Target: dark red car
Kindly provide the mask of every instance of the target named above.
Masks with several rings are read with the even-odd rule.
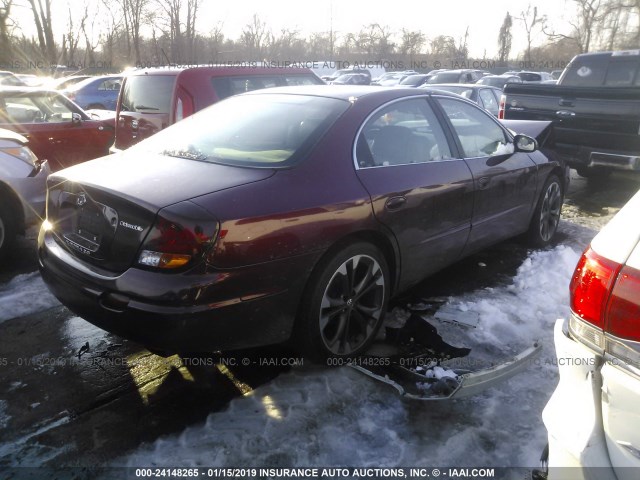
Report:
[[[29,146],[38,158],[48,160],[53,171],[84,161],[106,155],[114,137],[114,119],[102,120],[93,119],[76,105],[61,94],[55,91],[24,87],[8,87],[0,89],[0,127],[22,134],[29,140]]]
[[[74,312],[98,326],[153,348],[170,352],[209,351],[272,344],[296,338],[296,345],[312,358],[355,355],[367,348],[381,325],[390,297],[465,256],[514,235],[525,234],[537,245],[549,244],[556,232],[562,203],[564,168],[538,151],[534,138],[513,134],[484,110],[466,99],[444,92],[368,87],[319,86],[263,90],[229,98],[117,155],[73,167],[48,177],[48,216],[39,238],[39,259],[43,278],[57,297]]]

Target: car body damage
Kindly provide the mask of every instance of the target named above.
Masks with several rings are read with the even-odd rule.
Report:
[[[473,360],[465,361],[473,349],[453,346],[443,340],[437,329],[425,316],[412,313],[401,328],[392,328],[387,325],[385,339],[379,339],[372,347],[366,356],[349,362],[348,366],[372,378],[395,388],[402,397],[413,400],[431,401],[446,400],[471,396],[493,387],[522,372],[540,355],[542,348],[538,341],[515,356],[508,356],[502,360],[484,368],[472,369]],[[471,328],[467,325],[459,324],[463,328]],[[468,345],[473,345],[470,337]]]

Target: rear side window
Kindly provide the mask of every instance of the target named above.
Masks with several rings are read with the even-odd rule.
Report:
[[[601,57],[587,57],[574,59],[567,68],[562,78],[561,84],[568,86],[583,86],[588,87],[603,86],[607,70],[609,57],[603,56]]]
[[[610,62],[605,81],[605,85],[610,86],[632,86],[638,67],[638,60],[616,60]],[[635,84],[638,84],[637,79]]]
[[[170,112],[170,108],[174,85],[176,80],[176,75],[138,75],[130,77],[126,80],[122,94],[121,111],[148,113],[158,113],[167,114]]]
[[[280,86],[312,85],[321,83],[315,77],[308,75],[292,75],[286,76],[270,75],[246,75],[248,76],[224,77],[213,77],[211,80],[215,90],[217,97],[221,100],[231,96],[255,90]]]
[[[375,113],[364,126],[356,144],[357,165],[361,168],[394,166],[445,160],[452,157],[443,131],[433,111],[424,98],[416,98],[393,103]]]

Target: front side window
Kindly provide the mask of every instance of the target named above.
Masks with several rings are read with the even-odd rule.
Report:
[[[179,122],[133,147],[164,155],[207,162],[252,167],[278,167],[291,165],[304,157],[323,134],[350,105],[347,101],[329,98],[298,95],[266,94],[258,95],[237,96],[215,104]]]
[[[484,157],[509,153],[513,153],[513,145],[507,137],[503,129],[486,113],[477,107],[460,100],[445,98],[437,98],[439,102],[450,121],[461,144],[465,158]]]
[[[498,116],[499,108],[498,102],[494,94],[491,90],[487,89],[480,89],[479,96],[483,104],[484,108],[494,115]]]
[[[0,99],[0,122],[5,123],[53,123],[70,122],[74,112],[66,103],[61,96],[53,94],[44,94],[27,96],[25,95],[5,96]]]
[[[393,103],[385,108],[380,110],[369,119],[363,128],[357,141],[356,152],[357,163],[360,168],[401,165],[450,159],[451,155],[446,138],[438,121],[426,100],[422,97]]]
[[[120,79],[114,78],[110,79],[108,79],[100,83],[98,90],[103,91],[118,91],[120,88],[121,84]]]

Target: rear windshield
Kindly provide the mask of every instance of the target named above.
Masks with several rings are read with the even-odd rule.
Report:
[[[640,62],[639,58],[623,58],[607,56],[602,56],[588,57],[575,58],[565,71],[561,78],[561,85],[572,86],[599,87],[599,86],[620,87],[640,85],[640,79],[638,73],[638,69]]]
[[[267,94],[237,96],[215,104],[165,130],[134,147],[155,153],[187,159],[232,165],[262,167],[286,166],[295,163],[305,155],[321,136],[350,105],[347,101],[330,98],[298,95]]]
[[[460,72],[442,72],[435,75],[428,80],[427,79],[427,83],[431,84],[444,83],[457,83],[460,78]]]
[[[530,82],[538,82],[542,80],[542,76],[537,73],[521,72],[517,74],[523,81]]]
[[[122,93],[121,111],[148,113],[158,113],[167,114],[170,112],[170,108],[173,90],[176,79],[176,75],[135,75],[127,78]]]
[[[313,75],[297,75],[254,75],[227,77],[213,77],[211,80],[215,90],[217,97],[221,100],[237,94],[245,93],[250,91],[279,86],[287,86],[310,85],[323,84],[323,82]]]

